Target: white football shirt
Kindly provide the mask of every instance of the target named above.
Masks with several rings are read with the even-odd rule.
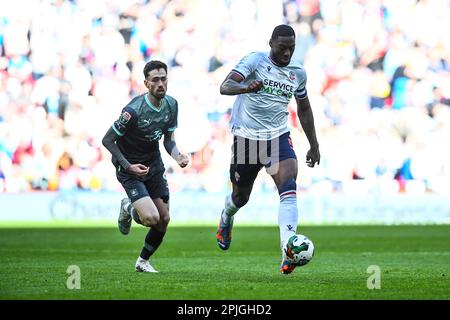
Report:
[[[253,52],[243,58],[236,66],[233,70],[243,76],[246,79],[242,82],[247,85],[253,80],[261,80],[263,83],[263,88],[259,91],[255,93],[238,94],[233,106],[231,121],[232,134],[254,140],[268,140],[273,139],[289,131],[288,126],[288,104],[293,95],[302,98],[307,96],[306,87],[306,73],[302,65],[291,61],[289,65],[284,67],[280,67],[273,63],[269,56],[269,52]]]

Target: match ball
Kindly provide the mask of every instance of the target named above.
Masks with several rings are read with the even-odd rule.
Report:
[[[283,249],[286,260],[298,266],[303,266],[310,262],[313,257],[314,253],[314,246],[311,240],[305,236],[300,234],[297,234],[290,237],[286,243]]]

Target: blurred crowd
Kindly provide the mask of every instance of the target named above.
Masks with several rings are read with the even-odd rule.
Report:
[[[450,132],[450,1],[444,0],[299,0],[295,1],[247,0],[17,0],[12,2],[0,1],[0,192],[19,192],[35,190],[120,190],[108,151],[100,144],[103,135],[132,97],[145,92],[142,70],[146,62],[152,59],[162,60],[169,65],[168,93],[179,101],[178,128],[175,133],[179,148],[192,156],[189,168],[181,170],[171,158],[162,151],[171,191],[194,190],[213,192],[229,189],[228,171],[231,149],[229,118],[234,98],[219,95],[219,85],[241,57],[253,51],[268,51],[271,32],[279,23],[288,23],[295,29],[297,45],[293,58],[304,65],[308,75],[307,90],[313,109],[322,158],[320,165],[311,170],[304,164],[308,143],[296,116],[295,100],[289,105],[291,133],[299,161],[299,189],[314,193],[427,193],[450,194],[450,148],[446,147]],[[275,188],[269,175],[260,174],[254,188],[263,190]]]

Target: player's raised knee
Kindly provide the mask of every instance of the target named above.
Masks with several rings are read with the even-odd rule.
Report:
[[[234,197],[233,196],[233,201],[236,206],[240,208],[244,206],[248,203],[250,196],[249,194],[239,194]]]
[[[149,227],[151,227],[157,225],[159,222],[159,217],[155,216],[146,216],[141,219],[144,226]]]
[[[170,216],[166,215],[168,216],[164,216],[160,218],[160,223],[165,226],[167,226],[169,224],[170,220]]]

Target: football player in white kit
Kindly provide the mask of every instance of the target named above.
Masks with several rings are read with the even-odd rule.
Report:
[[[288,127],[288,103],[293,96],[296,100],[298,117],[309,142],[310,148],[306,155],[306,162],[310,168],[320,163],[320,153],[314,125],[314,119],[306,89],[306,73],[302,65],[290,61],[295,49],[295,32],[289,25],[280,25],[274,28],[269,44],[270,52],[254,52],[244,57],[228,75],[220,87],[220,93],[224,95],[237,95],[233,108],[231,122],[231,129],[234,136],[232,157],[230,167],[230,179],[232,183],[232,193],[225,198],[225,206],[221,213],[219,225],[216,236],[218,245],[223,250],[230,248],[234,214],[249,201],[254,181],[263,165],[275,182],[280,198],[278,221],[280,230],[281,248],[283,248],[286,240],[297,232],[298,215],[296,185],[298,166]],[[282,252],[281,273],[290,274],[297,266],[286,261]]]

